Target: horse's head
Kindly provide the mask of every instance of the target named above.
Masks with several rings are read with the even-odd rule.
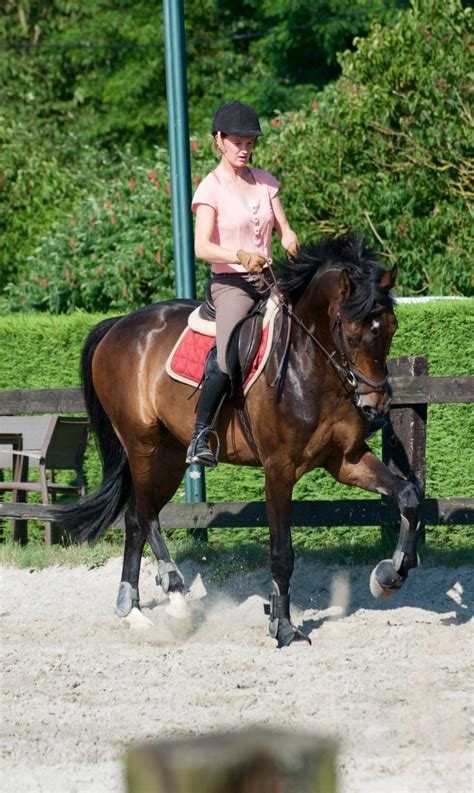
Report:
[[[391,390],[387,377],[387,359],[392,339],[397,327],[390,291],[394,285],[396,276],[396,265],[389,271],[384,270],[371,261],[370,267],[354,268],[344,268],[340,270],[337,287],[337,293],[330,303],[329,312],[331,334],[349,385],[353,388],[356,404],[369,420],[383,415],[389,410],[391,399]]]
[[[386,360],[397,325],[390,291],[395,284],[396,266],[387,272],[379,264],[376,256],[366,245],[362,235],[354,231],[338,238],[327,238],[302,246],[299,255],[280,264],[279,284],[284,293],[288,295],[297,310],[298,320],[319,347],[350,391],[357,406],[369,419],[385,414],[390,407],[391,391],[388,383]]]

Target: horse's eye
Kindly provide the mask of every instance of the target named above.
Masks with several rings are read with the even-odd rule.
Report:
[[[357,336],[352,335],[348,335],[347,338],[349,345],[354,348],[357,347],[358,343],[358,339]]]

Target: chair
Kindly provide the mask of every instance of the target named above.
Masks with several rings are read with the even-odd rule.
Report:
[[[40,450],[22,449],[12,452],[16,461],[12,481],[0,481],[0,491],[13,491],[16,499],[17,491],[30,492],[40,492],[43,505],[49,503],[49,496],[54,503],[57,493],[68,493],[85,496],[86,489],[83,468],[84,455],[90,434],[90,424],[87,418],[54,416],[50,420]],[[68,484],[56,481],[56,472],[67,470],[76,471],[76,484]],[[28,474],[30,466],[39,468],[39,481],[30,482]],[[45,523],[45,543],[51,544],[52,532],[51,523]]]

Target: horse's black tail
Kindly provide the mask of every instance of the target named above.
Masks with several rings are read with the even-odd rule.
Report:
[[[103,321],[91,330],[82,352],[81,367],[83,390],[87,409],[91,422],[92,429],[96,434],[102,458],[103,476],[102,482],[97,490],[70,504],[58,505],[55,509],[58,515],[57,522],[73,536],[81,540],[95,540],[118,518],[127,503],[131,490],[131,479],[129,466],[126,454],[97,396],[92,379],[92,358],[99,343],[111,327],[120,318],[111,318]]]

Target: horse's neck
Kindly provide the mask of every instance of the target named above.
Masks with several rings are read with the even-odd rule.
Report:
[[[294,309],[296,315],[309,331],[318,336],[321,340],[330,338],[330,328],[329,309],[337,294],[340,270],[331,269],[319,276],[314,277],[301,296]]]
[[[319,410],[332,412],[335,393],[344,388],[340,377],[328,361],[328,357],[337,351],[331,327],[336,302],[339,296],[339,285],[340,271],[332,270],[312,280],[296,304],[294,312],[301,324],[298,332],[294,333],[291,357],[295,371],[305,371],[304,404],[311,398],[319,405]]]

